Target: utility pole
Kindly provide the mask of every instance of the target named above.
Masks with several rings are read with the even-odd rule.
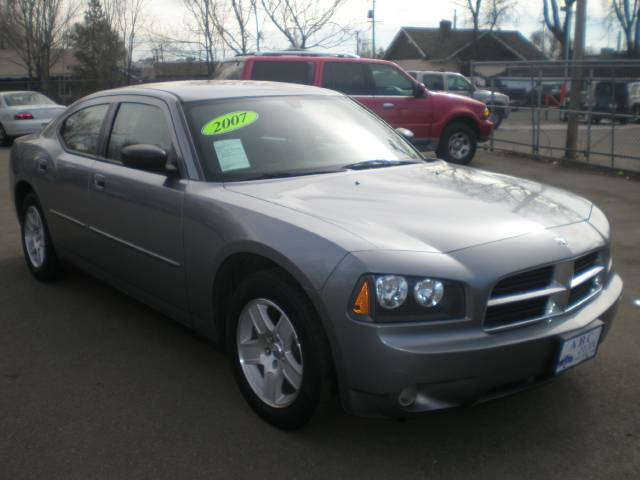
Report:
[[[568,118],[565,158],[569,160],[575,159],[578,140],[579,115],[575,111],[581,109],[581,97],[583,74],[583,67],[582,63],[584,55],[586,32],[586,8],[587,0],[577,0],[576,20],[575,25],[572,76],[570,104],[570,112]]]
[[[372,50],[372,58],[376,58],[376,54],[375,33],[375,22],[376,24],[375,15],[375,0],[372,0],[372,8],[368,13],[368,17],[371,21],[372,36],[371,40]]]
[[[258,53],[260,50],[260,32],[258,16],[257,5],[257,0],[253,2],[254,12],[256,27],[256,49]]]

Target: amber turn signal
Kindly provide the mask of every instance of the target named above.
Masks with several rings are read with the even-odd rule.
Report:
[[[369,290],[368,281],[364,280],[361,286],[357,296],[354,302],[352,313],[360,315],[370,315],[370,309]]]

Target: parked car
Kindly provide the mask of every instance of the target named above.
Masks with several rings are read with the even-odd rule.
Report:
[[[503,120],[508,117],[510,100],[508,96],[500,92],[481,89],[476,86],[468,79],[459,73],[453,72],[425,71],[407,71],[411,76],[424,84],[429,90],[446,92],[470,97],[482,102],[489,108],[491,114],[489,118],[497,129]]]
[[[633,82],[628,85],[629,97],[629,102],[632,114],[635,116],[635,121],[640,123],[640,82]]]
[[[14,137],[38,132],[60,114],[64,111],[66,107],[59,105],[41,93],[30,91],[11,91],[7,92],[0,92],[0,146],[9,144]]]
[[[591,118],[593,122],[598,123],[603,119],[611,119],[618,121],[622,124],[626,124],[629,120],[635,118],[630,116],[635,113],[634,108],[639,108],[633,105],[630,90],[632,84],[625,82],[607,80],[603,81],[594,82],[591,91]],[[586,107],[588,109],[588,102]]]
[[[450,407],[510,393],[548,379],[592,357],[611,326],[623,283],[612,267],[609,223],[600,209],[587,200],[567,192],[525,180],[425,158],[379,118],[338,92],[284,83],[194,81],[135,86],[95,94],[77,102],[40,134],[18,139],[11,152],[10,180],[27,266],[38,280],[54,280],[62,263],[71,262],[225,346],[239,387],[252,409],[273,424],[287,429],[303,425],[335,386],[347,411],[358,414],[400,416]]]
[[[429,91],[394,63],[381,60],[365,59],[353,56],[284,51],[238,57],[223,64],[217,75],[218,79],[237,79],[275,81],[321,86],[347,94],[378,115],[394,127],[407,129],[413,132],[415,144],[424,149],[429,148],[434,149],[439,157],[455,163],[466,164],[473,160],[478,142],[487,141],[491,134],[492,124],[488,120],[489,112],[483,104],[474,100],[448,96]]]

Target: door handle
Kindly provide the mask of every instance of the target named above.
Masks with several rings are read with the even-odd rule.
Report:
[[[392,103],[384,103],[383,106],[384,109],[390,109],[395,107],[396,106]]]
[[[40,159],[38,162],[38,167],[37,167],[40,172],[43,172],[47,170],[47,160],[45,159]]]
[[[94,177],[94,185],[96,189],[102,190],[105,188],[106,182],[104,175],[99,174],[95,174]]]

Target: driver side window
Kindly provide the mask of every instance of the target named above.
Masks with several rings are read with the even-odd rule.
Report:
[[[447,79],[448,85],[448,91],[463,91],[468,92],[472,90],[471,84],[464,77],[456,75],[449,75]]]
[[[175,161],[175,152],[164,113],[160,108],[152,105],[133,103],[122,103],[119,108],[108,143],[107,158],[121,163],[121,152],[124,147],[139,144],[147,144],[159,147],[167,152],[168,165]]]
[[[389,65],[381,64],[369,64],[374,84],[374,94],[381,96],[414,96],[414,84],[396,68]]]

